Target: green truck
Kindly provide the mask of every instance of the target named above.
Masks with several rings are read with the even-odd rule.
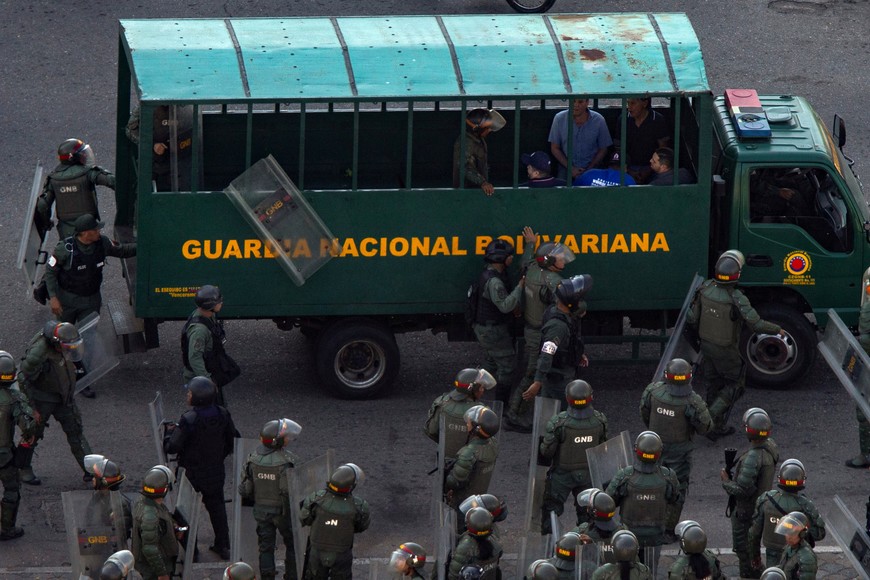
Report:
[[[400,363],[395,333],[430,329],[454,339],[468,339],[463,314],[467,286],[481,271],[484,246],[494,237],[510,238],[521,252],[521,227],[531,225],[544,240],[564,242],[578,257],[565,274],[591,273],[595,280],[582,330],[588,343],[660,339],[673,323],[695,272],[706,277],[720,252],[735,247],[747,258],[740,284],[762,316],[783,326],[788,337],[748,336],[744,340],[750,383],[788,387],[805,373],[815,357],[816,331],[833,307],[848,325],[857,323],[862,273],[870,264],[870,218],[859,181],[843,151],[846,125],[838,118],[830,133],[807,101],[795,95],[770,95],[751,103],[752,91],[733,91],[730,102],[710,90],[697,37],[686,15],[677,13],[487,15],[223,19],[122,20],[119,26],[115,236],[138,242],[138,257],[125,263],[132,306],[148,347],[157,347],[157,325],[187,318],[198,286],[217,283],[226,297],[225,318],[271,319],[283,330],[297,329],[314,339],[317,376],[338,395],[351,398],[376,397],[395,379]],[[604,117],[622,158],[620,172],[625,175],[627,101],[650,97],[652,108],[668,120],[676,167],[688,170],[694,183],[645,186],[528,188],[520,154],[548,148],[553,115],[583,98]],[[312,216],[329,231],[329,239],[284,238],[277,244],[262,237],[223,190],[259,160],[270,156],[303,195]],[[508,124],[488,137],[489,173],[495,194],[453,186],[453,146],[464,130],[467,111],[480,107],[499,109]],[[290,276],[280,261],[318,260],[316,268],[301,277]],[[169,169],[159,176],[152,142],[170,147]],[[139,108],[138,146],[124,131],[132,109]],[[660,330],[640,337],[630,328]]]

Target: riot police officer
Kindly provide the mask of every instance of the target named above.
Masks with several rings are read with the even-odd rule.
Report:
[[[438,444],[440,437],[440,429],[441,415],[445,417],[446,430],[445,439],[444,460],[454,458],[459,449],[465,444],[467,437],[464,415],[467,410],[476,405],[483,395],[484,391],[494,388],[496,384],[494,377],[485,369],[467,368],[462,370],[456,375],[453,385],[453,390],[436,398],[430,408],[427,420],[424,426],[424,434]]]
[[[552,465],[548,471],[543,495],[541,525],[543,534],[551,534],[550,511],[560,516],[564,510],[564,503],[569,494],[573,494],[575,505],[578,494],[591,486],[591,477],[587,459],[586,450],[607,441],[607,417],[593,408],[593,388],[585,380],[573,380],[566,386],[565,393],[568,409],[557,414],[548,421],[544,435],[539,445],[539,456],[552,460]],[[578,505],[577,510],[577,524],[585,518]]]
[[[133,555],[129,550],[121,550],[111,555],[105,562],[101,569],[100,573],[99,580],[125,580],[134,568],[135,563]]]
[[[499,451],[498,441],[494,438],[500,427],[499,416],[487,406],[477,405],[467,410],[464,417],[468,434],[468,443],[458,451],[455,463],[451,467],[446,477],[445,485],[448,504],[456,510],[468,496],[487,493]]]
[[[251,566],[244,562],[237,562],[227,567],[224,571],[223,580],[257,580],[255,572]]]
[[[690,520],[685,520],[676,525],[676,535],[680,541],[680,546],[683,554],[678,556],[670,568],[668,575],[669,580],[724,580],[725,576],[721,573],[721,565],[715,554],[706,548],[707,544],[707,537],[705,532],[697,522]]]
[[[561,273],[566,265],[575,259],[573,252],[561,243],[544,242],[535,250],[534,259],[529,262],[524,279],[524,302],[523,306],[525,355],[527,359],[526,371],[519,384],[512,390],[504,423],[505,430],[532,432],[532,405],[521,396],[534,380],[540,350],[542,325],[545,311],[554,301],[554,292],[561,280]]]
[[[558,570],[558,580],[575,580],[577,577],[577,552],[583,542],[579,534],[573,531],[569,531],[562,535],[557,542],[554,551],[554,555],[547,560]]]
[[[215,537],[214,544],[208,549],[220,555],[223,560],[230,560],[229,530],[227,520],[224,493],[225,474],[224,459],[233,452],[234,438],[239,436],[229,411],[215,403],[217,391],[214,381],[205,377],[194,377],[187,385],[187,403],[193,408],[183,414],[176,425],[168,425],[168,438],[164,444],[165,453],[178,455],[178,465],[186,470],[187,477],[194,489],[202,494],[203,504],[209,514]]]
[[[448,580],[460,580],[460,572],[467,566],[478,566],[481,571],[480,580],[495,580],[500,574],[499,564],[503,551],[501,543],[492,534],[492,528],[493,520],[491,515],[485,508],[477,507],[468,511],[465,518],[466,532],[462,534],[452,555],[448,570]]]
[[[465,529],[465,517],[470,509],[477,507],[482,507],[489,511],[493,518],[492,535],[496,537],[500,537],[500,532],[497,523],[506,520],[508,513],[507,503],[490,493],[468,496],[458,507],[459,516],[457,520],[462,529],[458,529],[458,533],[463,533]]]
[[[749,531],[749,542],[750,554],[755,568],[761,569],[760,544],[763,543],[766,549],[766,559],[767,567],[776,566],[786,545],[784,537],[775,532],[776,525],[783,516],[793,511],[802,512],[808,519],[809,524],[806,539],[812,545],[826,537],[825,523],[812,500],[800,492],[805,488],[806,472],[802,463],[796,459],[788,459],[780,465],[777,485],[780,489],[772,489],[761,494],[756,502],[751,527]]]
[[[558,580],[561,578],[559,570],[548,559],[540,559],[534,561],[529,567],[523,580]]]
[[[573,530],[579,534],[581,540],[584,544],[597,543],[602,553],[604,562],[615,562],[610,541],[615,532],[627,529],[625,525],[621,523],[615,515],[616,505],[612,497],[605,492],[596,488],[590,488],[582,492],[577,498],[578,509],[586,509],[591,519],[580,524]]]
[[[48,420],[53,417],[59,422],[65,434],[71,450],[83,473],[83,481],[90,482],[93,476],[84,468],[84,457],[91,452],[90,446],[83,433],[81,417],[74,399],[76,376],[75,364],[83,359],[83,342],[75,326],[70,323],[51,320],[46,323],[42,331],[34,336],[27,348],[25,356],[20,366],[19,381],[39,417],[34,433],[35,439],[28,454],[21,462],[21,481],[30,485],[38,485],[42,482],[34,473],[31,465],[33,453],[38,443],[43,437]]]
[[[223,297],[219,287],[211,285],[203,285],[195,294],[195,303],[197,307],[188,318],[181,335],[181,343],[182,359],[184,367],[183,374],[184,381],[188,382],[196,376],[208,377],[216,384],[218,391],[216,403],[221,406],[226,406],[223,391],[224,386],[239,376],[240,370],[238,366],[225,350],[226,336],[222,321],[217,320],[217,315],[222,309]]]
[[[25,534],[23,528],[15,526],[20,502],[20,477],[15,457],[20,458],[30,447],[36,427],[35,413],[31,407],[26,396],[17,389],[12,389],[16,382],[16,366],[13,358],[7,351],[0,351],[0,482],[3,486],[3,495],[0,504],[0,541],[12,540]],[[20,452],[16,448],[14,438],[16,425],[21,431]]]
[[[478,297],[472,328],[477,339],[485,354],[485,362],[484,367],[496,377],[496,399],[506,402],[510,394],[510,387],[515,367],[515,359],[514,340],[510,330],[510,325],[514,311],[520,308],[523,289],[523,280],[509,293],[507,289],[509,282],[506,269],[513,263],[515,248],[510,242],[496,238],[487,245],[484,256],[487,265],[477,281]]]
[[[540,351],[534,381],[522,395],[524,400],[530,401],[543,389],[543,396],[560,400],[564,398],[566,384],[575,378],[578,367],[586,367],[589,363],[580,334],[580,319],[586,314],[586,304],[583,298],[592,286],[592,277],[588,275],[579,275],[560,282],[555,291],[556,303],[548,308],[544,315]]]
[[[364,473],[357,465],[351,463],[340,466],[329,479],[326,489],[315,492],[305,499],[300,514],[301,524],[311,527],[308,550],[306,556],[307,568],[304,576],[309,580],[343,580],[351,578],[352,572],[354,535],[365,531],[370,525],[370,510],[367,502],[363,499],[353,496],[353,489],[364,480]]]
[[[175,564],[179,551],[178,542],[176,538],[176,526],[172,516],[163,501],[175,480],[172,472],[167,466],[159,465],[150,469],[142,479],[141,496],[133,508],[133,527],[131,551],[135,560],[135,568],[142,576],[143,580],[168,580],[174,572]]]
[[[453,155],[453,188],[460,188],[461,171],[460,167],[464,165],[464,188],[471,188],[480,187],[487,196],[491,196],[495,190],[489,179],[488,152],[486,138],[490,133],[498,131],[504,127],[506,122],[503,116],[495,109],[476,108],[466,113],[466,123],[464,136],[458,136],[454,144]],[[460,164],[461,146],[461,141],[464,137],[465,143],[465,162]]]
[[[119,490],[126,478],[118,464],[102,455],[91,454],[84,457],[85,469],[94,476],[93,483],[94,495],[88,507],[88,512],[91,518],[100,522],[113,522],[113,504],[110,492],[118,492],[123,512],[122,516],[125,529],[125,538],[130,538],[132,531],[132,500]]]
[[[720,476],[724,490],[729,496],[729,506],[732,530],[733,550],[738,557],[740,573],[742,577],[757,577],[761,569],[753,567],[750,553],[749,532],[757,500],[761,494],[770,489],[772,483],[779,454],[777,445],[770,436],[772,425],[770,418],[764,410],[759,408],[750,408],[743,416],[744,429],[751,446],[738,458],[732,479],[723,467]]]
[[[419,544],[412,542],[403,542],[397,549],[392,552],[388,566],[389,570],[399,573],[403,577],[407,576],[415,580],[421,580],[425,577],[421,574],[426,562],[426,552]]]
[[[808,528],[808,519],[802,512],[794,511],[781,518],[775,529],[776,533],[785,536],[786,547],[777,566],[785,573],[785,577],[790,580],[815,580],[818,567],[817,558],[807,540]]]
[[[297,573],[290,513],[287,472],[299,463],[298,457],[284,447],[301,433],[301,425],[289,419],[267,421],[260,433],[260,445],[249,455],[242,471],[238,492],[245,505],[253,505],[253,514],[257,524],[257,529],[260,573],[264,579],[274,579],[277,574],[274,555],[278,531],[280,532],[285,546],[285,579],[297,579]]]
[[[635,536],[643,547],[656,547],[666,542],[665,529],[668,508],[680,501],[679,483],[673,471],[660,464],[663,445],[659,436],[651,431],[644,431],[637,438],[635,444],[635,456],[633,465],[620,469],[609,483],[606,491],[620,508],[621,521]]]
[[[627,530],[622,530],[615,533],[611,540],[612,551],[616,562],[604,564],[593,573],[592,580],[622,580],[627,578],[631,580],[653,580],[654,578],[649,568],[638,561],[638,555],[639,547],[638,540],[632,532]]]
[[[697,292],[687,313],[687,323],[697,328],[700,339],[700,349],[703,356],[702,363],[707,384],[706,400],[713,423],[713,427],[708,434],[708,438],[715,439],[734,432],[734,428],[727,425],[729,415],[734,404],[742,395],[745,389],[745,364],[740,355],[738,347],[742,327],[745,323],[753,333],[778,334],[784,338],[786,334],[778,325],[762,320],[747,298],[736,286],[745,260],[742,253],[736,250],[728,250],[715,263],[714,278],[704,282]]]
[[[858,424],[859,438],[859,454],[845,461],[845,465],[852,468],[863,469],[870,467],[870,421],[864,414],[860,407],[856,405],[856,416]],[[870,284],[865,284],[861,304],[858,325],[858,340],[864,351],[870,356]],[[870,502],[868,502],[868,508],[870,508]]]
[[[655,382],[649,385],[642,394],[640,410],[642,419],[647,428],[659,435],[663,442],[662,465],[674,471],[680,484],[680,501],[669,510],[666,525],[666,532],[672,540],[674,527],[679,520],[688,491],[692,463],[693,437],[695,433],[703,435],[710,430],[712,423],[708,409],[702,398],[692,390],[692,366],[683,359],[675,358],[668,363],[664,371],[664,381]]]
[[[57,229],[61,240],[72,236],[75,232],[73,222],[81,215],[88,214],[100,219],[95,186],[100,185],[115,190],[115,176],[111,173],[95,164],[95,156],[90,146],[79,139],[66,139],[58,148],[57,155],[60,163],[46,178],[41,195],[37,202],[36,212],[40,223],[44,225],[44,230],[50,228],[52,205],[56,205],[55,212],[58,220]]]

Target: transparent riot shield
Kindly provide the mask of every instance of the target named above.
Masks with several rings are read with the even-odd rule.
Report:
[[[237,438],[234,443],[233,476],[233,521],[231,545],[231,561],[236,562],[243,561],[251,566],[259,576],[259,562],[258,539],[256,528],[256,521],[253,515],[253,506],[244,506],[238,493],[238,489],[241,482],[242,471],[250,454],[255,450],[259,443],[259,439]]]
[[[41,186],[43,181],[44,169],[41,163],[37,162],[29,198],[26,207],[24,225],[16,263],[17,268],[21,270],[27,282],[27,291],[26,298],[30,301],[32,289],[36,285],[39,266],[45,264],[48,257],[45,247],[48,236],[49,224],[40,222],[36,211],[37,201],[41,191]]]
[[[691,337],[692,330],[687,326],[686,321],[687,314],[697,290],[703,282],[701,275],[695,274],[675,324],[673,332],[664,350],[651,382],[661,381],[667,363],[674,358],[681,358],[696,366],[700,363],[700,354],[697,347],[697,340]]]
[[[439,506],[437,535],[436,542],[436,559],[435,563],[437,580],[446,580],[453,549],[455,548],[457,541],[457,512],[444,502],[441,502]]]
[[[833,508],[824,516],[827,527],[856,572],[856,578],[870,579],[870,539],[864,528],[847,508],[839,496],[835,495]]]
[[[99,579],[101,569],[105,560],[115,552],[127,548],[123,506],[123,501],[119,492],[70,491],[61,493],[65,525],[72,566],[72,576]]]
[[[832,308],[828,313],[828,323],[818,345],[819,350],[828,364],[843,386],[859,407],[866,417],[870,418],[870,359],[854,336]]]
[[[201,493],[197,492],[187,478],[183,469],[179,469],[177,475],[175,507],[173,514],[178,531],[183,531],[182,537],[179,541],[180,548],[177,562],[182,568],[181,579],[186,580],[195,578],[193,567],[194,555],[196,551],[196,543],[200,513],[202,508]]]
[[[182,192],[191,191],[191,169],[193,134],[193,107],[189,105],[173,105],[169,107],[170,141],[169,145],[171,174],[171,186],[173,191]],[[197,142],[202,143],[201,135]],[[198,127],[202,127],[201,118]]]
[[[552,528],[554,533],[545,536],[541,535],[542,506],[547,473],[551,463],[539,455],[539,446],[542,439],[548,422],[560,409],[561,401],[544,397],[535,397],[534,414],[527,486],[526,507],[523,531],[517,565],[517,577],[522,578],[533,561],[542,558],[547,558],[553,555],[552,550],[554,538],[558,538],[558,528]],[[550,523],[558,523],[558,518],[552,517]]]
[[[593,574],[599,567],[605,563],[602,557],[602,544],[595,542],[580,546],[576,551],[576,580],[590,580]]]
[[[597,446],[586,450],[592,484],[592,486],[604,490],[618,470],[631,464],[633,448],[628,431],[623,431],[616,437],[612,438]]]
[[[270,155],[254,164],[227,187],[224,191],[245,220],[265,244],[267,256],[274,256],[284,271],[297,286],[301,285],[338,252],[337,241],[329,230],[298,189],[286,175],[276,160]]]
[[[389,567],[389,561],[385,561],[382,559],[369,558],[369,571],[368,580],[404,580],[403,574]]]
[[[92,313],[77,325],[79,333],[83,341],[83,357],[82,364],[85,374],[78,379],[75,386],[76,393],[93,384],[119,365],[119,359],[114,350],[114,343],[106,334],[113,331],[110,324],[100,325],[100,316],[96,313]]]
[[[158,391],[153,401],[149,405],[149,412],[151,420],[152,436],[154,440],[157,454],[158,464],[163,465],[169,465],[167,456],[164,450],[163,442],[165,433],[165,418],[161,393]]]
[[[288,472],[288,486],[290,497],[290,506],[293,530],[297,572],[299,578],[302,578],[305,560],[305,554],[308,542],[309,528],[302,526],[299,517],[302,502],[314,492],[325,488],[326,484],[336,467],[334,449],[328,449],[325,454],[295,467]]]
[[[661,552],[661,546],[657,546],[653,547],[645,547],[640,549],[639,556],[640,561],[648,567],[651,573],[653,578],[657,577],[658,562]]]

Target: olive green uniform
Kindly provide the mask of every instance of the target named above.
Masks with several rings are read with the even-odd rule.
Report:
[[[697,433],[703,435],[710,431],[712,422],[707,406],[698,394],[688,388],[685,395],[675,395],[669,385],[663,382],[656,382],[649,385],[642,394],[640,409],[642,419],[647,428],[657,433],[664,443],[660,463],[674,471],[680,485],[680,501],[669,509],[666,530],[672,532],[679,520],[688,491],[692,462],[692,452],[694,448],[693,435]]]
[[[575,501],[578,494],[592,486],[591,477],[586,454],[586,450],[607,441],[607,417],[603,414],[589,406],[583,409],[570,408],[553,416],[547,423],[544,434],[539,446],[539,455],[552,460],[552,465],[548,471],[544,489],[542,508],[542,535],[551,533],[550,511],[560,516],[564,510],[564,503],[569,494],[573,494]],[[578,524],[583,517],[581,509],[575,502]]]
[[[580,309],[574,314],[563,313],[554,304],[545,316],[546,321],[543,326],[538,360],[534,380],[542,382],[542,396],[564,401],[566,384],[575,379],[583,351],[583,344],[579,332],[579,312],[585,312],[585,302],[580,301]]]
[[[784,571],[788,580],[815,580],[817,576],[818,565],[817,558],[812,549],[806,540],[803,538],[797,546],[787,546],[783,552],[782,557],[777,567]]]
[[[696,576],[690,564],[691,555],[683,553],[677,556],[668,573],[668,580],[723,580],[726,578],[721,571],[721,566],[719,560],[711,550],[705,549],[699,556],[706,560],[711,574],[701,577]]]
[[[762,320],[745,295],[732,284],[723,284],[711,279],[704,282],[696,294],[687,315],[687,323],[698,328],[706,386],[706,400],[713,423],[713,432],[721,432],[726,426],[729,414],[734,404],[742,395],[745,389],[745,364],[740,355],[738,346],[742,327],[744,323],[755,333],[776,334],[782,330],[778,325]]]
[[[621,563],[608,563],[597,569],[592,576],[592,580],[625,580],[621,573]],[[654,580],[654,576],[648,567],[638,561],[629,563],[629,571],[628,580]]]
[[[285,580],[296,580],[297,576],[291,516],[287,474],[299,461],[296,455],[284,449],[270,449],[261,444],[248,458],[243,468],[238,491],[240,496],[244,501],[253,503],[253,515],[257,523],[257,529],[260,573],[264,580],[276,578],[275,551],[278,531],[280,531],[285,548]]]
[[[66,359],[40,332],[31,340],[20,367],[19,380],[33,407],[40,414],[40,421],[34,429],[34,448],[43,437],[48,420],[53,417],[60,423],[72,452],[83,472],[87,474],[83,464],[84,456],[91,453],[91,448],[83,433],[83,428],[80,414],[74,399],[76,377],[74,364]],[[31,468],[28,464],[22,468]]]
[[[41,194],[37,202],[37,211],[46,224],[51,217],[51,208],[59,199],[59,194],[65,198],[69,195],[55,190],[67,183],[73,182],[80,191],[74,194],[75,198],[70,204],[64,200],[60,201],[55,209],[58,219],[57,227],[60,239],[62,240],[75,234],[75,228],[73,223],[77,217],[86,214],[92,215],[98,220],[100,219],[95,186],[100,185],[115,190],[115,175],[98,166],[91,166],[59,164],[47,177]]]
[[[458,452],[466,442],[468,438],[468,433],[463,414],[470,408],[478,403],[469,394],[455,389],[436,398],[432,404],[423,430],[427,437],[438,443],[440,438],[440,429],[441,417],[444,416],[446,429],[445,439],[444,460],[455,458]]]
[[[475,335],[485,354],[483,367],[497,379],[497,390],[506,389],[511,384],[516,362],[513,336],[510,331],[510,314],[521,305],[522,287],[518,285],[509,294],[500,275],[492,275],[480,290],[480,302],[489,301],[501,313],[508,316],[488,319],[482,315],[483,308],[478,306],[478,319],[472,326]],[[495,270],[495,265],[489,265],[488,269]]]
[[[183,371],[183,378],[186,383],[195,377],[200,376],[212,378],[205,365],[205,357],[214,350],[212,327],[218,323],[216,316],[208,317],[201,317],[197,308],[190,316],[199,316],[200,321],[192,323],[187,327],[188,347],[188,360],[190,367],[184,366]]]
[[[770,490],[779,456],[777,445],[772,438],[751,441],[751,447],[739,457],[736,464],[733,478],[722,482],[722,486],[728,495],[734,497],[736,501],[731,517],[733,550],[738,557],[741,576],[748,577],[757,572],[752,569],[751,549],[749,539],[749,531],[753,521],[753,516],[758,498],[766,491]]]
[[[579,534],[588,536],[598,545],[600,558],[599,561],[601,565],[616,562],[611,543],[612,536],[618,531],[628,529],[624,524],[612,522],[612,529],[608,530],[602,529],[598,526],[598,522],[594,520],[582,523],[572,530]]]
[[[518,426],[531,428],[533,421],[533,401],[525,401],[521,395],[534,381],[540,350],[543,318],[546,308],[555,301],[552,296],[561,279],[560,273],[543,269],[532,259],[525,274],[523,315],[525,321],[524,332],[525,354],[527,360],[526,371],[517,387],[512,390],[506,415],[508,420]]]
[[[858,406],[856,406],[856,415],[858,423],[860,453],[864,458],[864,463],[870,467],[870,422]],[[859,342],[866,354],[870,354],[870,299],[861,306],[858,325],[859,338]],[[870,502],[867,507],[870,508]]]
[[[143,580],[155,580],[159,577],[172,574],[179,551],[178,544],[175,534],[175,525],[171,514],[162,502],[158,502],[153,498],[142,496],[133,507],[133,520],[132,543],[131,551],[135,560],[135,568],[142,576]]]
[[[485,580],[500,578],[499,563],[503,551],[500,541],[491,534],[485,537],[475,537],[466,532],[462,534],[455,549],[453,550],[452,557],[449,564],[447,576],[448,580],[458,580],[462,569],[466,566],[473,565],[479,566],[483,571],[480,579]]]
[[[641,471],[634,466],[628,466],[621,469],[616,473],[605,491],[612,497],[619,508],[621,521],[637,537],[640,547],[655,547],[665,543],[665,529],[668,507],[680,501],[679,481],[672,470],[657,464],[655,471],[649,473]]]
[[[33,411],[26,396],[16,389],[11,389],[12,385],[0,384],[0,482],[3,486],[3,494],[0,503],[0,531],[7,532],[12,530],[15,526],[20,500],[20,478],[19,471],[13,460],[15,452],[14,433],[16,425],[20,430],[23,438],[27,438],[35,431],[36,425]]]
[[[464,188],[472,188],[479,187],[484,183],[489,181],[488,151],[486,141],[468,128],[465,133],[466,145],[465,155],[466,159],[465,168],[465,181]],[[453,158],[453,187],[459,187],[460,177],[459,162],[461,142],[459,137],[454,143]]]
[[[760,557],[760,546],[762,542],[766,549],[766,567],[772,567],[778,564],[786,544],[784,535],[774,533],[779,518],[793,511],[802,512],[809,520],[809,535],[815,543],[826,537],[825,523],[813,502],[801,493],[796,493],[779,489],[772,489],[760,495],[756,503],[751,526],[749,532],[749,542],[750,556],[753,560]]]
[[[53,253],[48,262],[44,278],[49,297],[58,297],[63,310],[59,321],[76,324],[92,313],[99,313],[102,304],[100,288],[103,276],[102,272],[106,257],[129,258],[136,255],[136,243],[119,244],[104,236],[92,244],[84,244],[74,235],[58,242]]]
[[[498,441],[493,438],[482,438],[473,435],[469,442],[459,450],[455,461],[446,478],[445,486],[448,492],[452,492],[449,505],[455,509],[469,496],[487,493],[489,485],[499,453]]]
[[[349,580],[352,576],[353,553],[352,553],[354,534],[364,532],[370,526],[370,510],[367,502],[348,493],[338,493],[327,489],[317,491],[304,500],[300,514],[301,524],[311,527],[305,573],[305,580]]]

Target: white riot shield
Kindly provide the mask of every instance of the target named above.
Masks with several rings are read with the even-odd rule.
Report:
[[[823,335],[817,347],[845,389],[854,400],[866,417],[870,418],[870,359],[854,336],[832,308],[828,313],[829,318]]]
[[[202,508],[201,493],[197,492],[184,474],[184,469],[179,469],[177,475],[175,507],[173,514],[177,526],[187,529],[179,543],[180,547],[177,563],[182,566],[181,579],[186,580],[195,578],[193,565],[200,514]]]
[[[335,453],[333,449],[328,449],[325,454],[295,467],[288,472],[288,486],[290,497],[290,507],[296,560],[297,574],[299,578],[303,577],[304,566],[310,528],[301,525],[300,517],[301,504],[308,496],[317,491],[325,488],[330,476],[336,468],[335,461]]]
[[[243,506],[238,491],[242,478],[242,472],[248,457],[256,448],[260,444],[259,439],[237,438],[234,442],[234,454],[233,467],[234,471],[233,486],[233,522],[231,546],[231,561],[236,562],[242,561],[249,564],[259,576],[259,561],[258,538],[256,530],[256,521],[253,515],[253,506]]]
[[[457,525],[457,511],[442,501],[439,506],[437,538],[436,539],[436,559],[435,563],[437,580],[446,580],[448,569],[452,556],[452,552],[458,542],[456,533]]]
[[[605,490],[609,482],[619,469],[631,465],[633,448],[628,431],[622,431],[619,436],[612,438],[597,446],[586,450],[591,479],[593,487]]]
[[[29,198],[26,207],[24,225],[16,263],[17,268],[21,270],[27,282],[27,291],[26,298],[30,301],[32,289],[36,285],[39,266],[46,263],[49,254],[45,251],[48,234],[48,224],[41,224],[44,228],[37,227],[36,219],[36,209],[38,197],[41,193],[41,186],[43,181],[44,169],[41,163],[37,163]]]
[[[268,256],[274,256],[284,271],[297,286],[301,285],[338,252],[337,240],[273,157],[270,155],[254,164],[223,191],[266,246]]]
[[[168,460],[163,446],[163,442],[165,431],[165,418],[161,393],[158,391],[153,401],[149,405],[149,411],[151,419],[152,436],[154,440],[157,454],[158,464],[163,465],[169,465]]]
[[[534,560],[552,557],[553,538],[559,538],[558,528],[552,528],[555,533],[542,537],[541,530],[542,506],[547,473],[550,463],[539,456],[539,447],[549,420],[560,411],[561,400],[536,396],[534,404],[534,415],[527,486],[526,507],[523,532],[525,536],[521,543],[517,566],[517,578],[522,578]],[[558,522],[557,517],[550,520]]]
[[[123,502],[119,492],[70,491],[61,493],[66,531],[72,566],[72,577],[99,579],[101,569],[106,559],[116,551],[127,549],[126,530],[124,519]]]
[[[864,528],[847,508],[839,496],[835,495],[833,508],[825,516],[826,526],[855,570],[857,578],[870,579],[870,539]]]
[[[697,290],[703,282],[701,275],[695,274],[679,314],[672,334],[666,346],[651,382],[661,381],[667,364],[671,360],[675,358],[682,358],[695,367],[700,363],[701,355],[696,347],[697,342],[687,335],[691,332],[686,323],[687,314]]]
[[[599,567],[605,563],[602,558],[602,552],[599,543],[593,542],[578,547],[575,554],[576,562],[576,580],[590,580],[593,574]]]
[[[119,365],[119,358],[115,353],[113,340],[107,336],[107,332],[113,332],[110,324],[100,325],[100,315],[93,312],[76,326],[83,341],[83,357],[82,364],[85,374],[78,379],[75,386],[76,393],[93,384]]]

